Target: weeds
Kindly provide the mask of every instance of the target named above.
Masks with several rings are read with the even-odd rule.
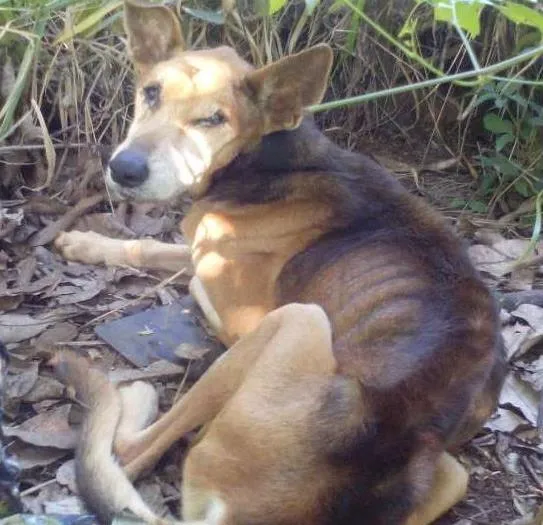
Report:
[[[483,169],[481,189],[482,196],[490,199],[491,206],[499,201],[503,196],[512,191],[525,198],[532,197],[543,189],[543,157],[541,146],[543,135],[543,106],[537,99],[541,100],[541,89],[501,81],[484,86],[477,100],[477,105],[484,105],[486,109],[483,120],[484,129],[491,137],[491,146],[483,148],[478,158]]]

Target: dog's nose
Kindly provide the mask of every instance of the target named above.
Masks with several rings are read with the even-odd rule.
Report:
[[[132,188],[140,185],[148,178],[149,173],[146,154],[140,151],[133,149],[127,149],[119,152],[110,160],[109,165],[112,179],[119,185]]]

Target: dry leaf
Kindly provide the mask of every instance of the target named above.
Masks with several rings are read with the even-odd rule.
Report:
[[[490,430],[503,432],[512,433],[520,426],[527,424],[526,420],[512,411],[502,407],[498,407],[495,414],[483,425]]]
[[[543,391],[543,356],[539,356],[536,360],[530,363],[524,363],[523,366],[525,370],[522,374],[522,378],[533,386],[539,392]]]
[[[513,270],[513,266],[521,257],[525,255],[530,246],[530,241],[518,239],[507,239],[494,243],[491,247],[486,245],[481,244],[473,245],[468,248],[468,252],[471,259],[475,266],[481,271],[499,278],[509,273]],[[536,248],[540,250],[541,246]]]
[[[530,326],[520,323],[516,323],[512,325],[507,325],[502,328],[502,337],[503,335],[506,351],[506,356],[508,361],[512,360],[516,356],[520,354],[520,350],[533,332]]]
[[[18,463],[21,469],[26,470],[32,469],[36,467],[41,467],[49,465],[60,459],[66,455],[68,451],[57,448],[49,447],[38,447],[16,440],[10,444],[9,453],[16,457]]]
[[[22,401],[29,403],[40,403],[47,400],[54,400],[63,398],[63,396],[65,389],[64,385],[52,377],[40,376],[30,391],[23,396]]]
[[[513,373],[509,373],[506,378],[500,397],[499,402],[500,406],[510,405],[520,411],[531,425],[537,427],[538,413],[539,397],[537,393],[530,385],[516,377]]]
[[[51,349],[57,342],[65,342],[74,340],[77,337],[79,330],[77,326],[69,322],[62,322],[54,325],[46,330],[38,337],[34,343],[37,349],[41,351]]]
[[[68,424],[68,415],[70,411],[70,405],[66,404],[36,416],[15,427],[13,426],[3,426],[4,434],[9,437],[16,437],[27,443],[42,447],[52,447],[62,449],[70,449],[74,448],[77,441],[77,432]]]
[[[137,236],[133,231],[119,220],[118,216],[110,213],[92,213],[81,216],[73,226],[72,229],[80,231],[91,231],[111,238],[130,239],[136,238]]]
[[[174,350],[175,355],[183,359],[192,360],[199,360],[203,358],[210,350],[210,348],[201,347],[197,347],[189,343],[182,343]]]
[[[28,256],[17,264],[18,277],[16,285],[19,288],[26,286],[31,280],[36,270],[37,266],[37,259],[33,256]]]
[[[76,482],[75,471],[75,459],[70,459],[64,463],[60,466],[56,473],[56,479],[58,483],[64,486],[67,486],[72,493],[78,494],[78,490]]]
[[[535,330],[543,329],[543,308],[532,304],[521,304],[518,308],[511,313],[513,316],[524,320]]]
[[[13,399],[21,398],[30,392],[35,385],[38,379],[38,363],[34,362],[28,362],[24,368],[10,366],[9,373],[6,379],[6,384],[5,393],[8,398]]]
[[[471,246],[468,249],[468,253],[471,260],[478,270],[499,278],[505,275],[511,271],[511,266],[514,261],[514,259],[497,252],[491,247],[480,244]]]
[[[95,279],[97,280],[87,281],[83,287],[68,294],[62,294],[55,299],[55,302],[59,305],[77,304],[91,299],[97,296],[101,291],[105,289],[106,285],[105,281],[102,279]]]
[[[25,314],[8,313],[0,315],[0,338],[5,344],[19,342],[33,337],[39,334],[47,328],[52,323],[44,320],[39,320]]]

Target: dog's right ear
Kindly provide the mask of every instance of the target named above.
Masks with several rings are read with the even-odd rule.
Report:
[[[124,21],[126,32],[128,36],[128,49],[137,70],[141,73],[158,62],[168,59],[174,50],[184,47],[184,41],[179,20],[173,11],[167,7],[138,0],[124,0]]]

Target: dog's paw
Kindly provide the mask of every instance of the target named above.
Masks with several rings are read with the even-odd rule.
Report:
[[[91,231],[84,232],[78,231],[72,231],[68,232],[61,232],[56,238],[54,243],[65,259],[91,264],[107,263],[111,258],[112,252],[115,251],[119,241],[115,239],[111,239]]]

